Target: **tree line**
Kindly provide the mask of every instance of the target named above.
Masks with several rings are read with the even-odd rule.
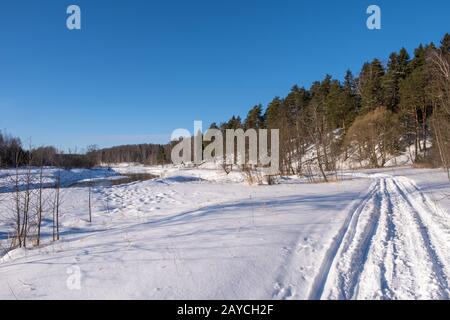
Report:
[[[106,164],[130,162],[139,163],[147,165],[160,165],[170,163],[171,144],[162,145],[158,144],[150,144],[126,145],[109,148],[100,149],[93,145],[88,147],[84,153],[67,153],[57,150],[54,146],[32,147],[23,145],[21,139],[0,131],[0,167],[18,167],[31,165],[35,167],[52,166],[69,169],[74,168],[91,168],[97,165]]]
[[[401,152],[409,149],[414,163],[424,163],[445,167],[448,171],[450,163],[450,96],[449,91],[450,35],[446,34],[438,46],[432,43],[425,45],[419,45],[411,56],[405,48],[391,54],[385,63],[378,59],[366,62],[356,77],[349,69],[342,81],[327,75],[323,80],[315,81],[309,89],[295,85],[285,97],[275,97],[265,109],[262,105],[257,105],[250,109],[245,119],[235,115],[228,121],[220,124],[212,123],[211,128],[224,130],[231,129],[267,128],[280,130],[280,161],[282,174],[303,174],[314,164],[326,179],[325,172],[335,170],[340,161],[350,160],[362,167],[381,167]]]
[[[93,158],[87,154],[67,153],[57,150],[54,146],[32,147],[33,146],[24,147],[20,138],[0,132],[0,167],[6,168],[28,166],[38,167],[53,166],[67,169],[76,168],[91,168],[97,164]]]
[[[171,148],[170,144],[163,145],[157,144],[139,144],[137,145],[124,145],[101,149],[98,150],[95,146],[88,148],[87,156],[92,159],[94,163],[100,164],[127,163],[138,163],[146,165],[162,165],[170,163]]]

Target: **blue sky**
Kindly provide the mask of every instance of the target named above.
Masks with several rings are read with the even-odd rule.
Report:
[[[0,128],[20,137],[25,141],[31,137],[34,145],[53,145],[66,149],[95,144],[106,146],[129,143],[165,142],[175,128],[192,128],[194,120],[203,120],[206,124],[226,120],[234,114],[244,116],[249,108],[258,103],[266,105],[273,97],[286,95],[293,85],[308,86],[328,73],[340,79],[348,68],[357,73],[363,62],[376,57],[386,59],[390,52],[406,47],[410,51],[420,43],[438,42],[445,32],[450,32],[450,2],[446,0],[409,1],[353,0],[340,1],[318,0],[273,1],[249,0],[171,0],[70,0],[1,0],[0,8]],[[82,31],[69,31],[66,27],[66,7],[71,4],[80,5],[82,12]],[[366,28],[366,8],[371,4],[378,4],[382,10],[382,31],[371,31]]]

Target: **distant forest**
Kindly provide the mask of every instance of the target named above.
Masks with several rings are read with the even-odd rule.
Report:
[[[64,153],[51,146],[24,149],[19,138],[0,132],[0,167],[12,167],[29,165],[32,166],[55,166],[65,168],[89,168],[97,165],[128,162],[141,163],[147,165],[160,165],[170,163],[171,145],[144,144],[136,145],[126,145],[103,149],[99,149],[94,146],[89,146],[84,154],[78,154]]]
[[[450,35],[446,34],[438,45],[432,43],[418,46],[411,54],[404,48],[392,53],[385,61],[377,59],[365,63],[356,77],[349,69],[342,81],[327,75],[324,79],[314,82],[309,89],[294,85],[286,97],[276,97],[265,107],[257,105],[250,109],[245,119],[235,115],[228,121],[220,124],[212,123],[211,128],[225,130],[255,128],[280,129],[280,161],[282,174],[302,174],[314,164],[322,173],[335,170],[339,161],[350,159],[364,167],[382,167],[393,157],[410,147],[414,163],[450,168]],[[91,166],[102,163],[135,162],[150,165],[170,163],[171,144],[162,145],[148,144],[121,146],[98,150],[92,147],[83,155],[63,155],[51,147],[40,148],[24,151],[20,139],[0,133],[0,166],[12,166],[26,164],[40,165]]]
[[[141,144],[137,145],[126,145],[97,150],[91,150],[87,153],[89,157],[93,157],[96,163],[123,163],[130,162],[139,163],[147,165],[160,165],[170,163],[171,148],[170,144],[163,145],[151,144]]]

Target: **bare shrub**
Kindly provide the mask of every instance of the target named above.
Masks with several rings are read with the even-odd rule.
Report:
[[[258,173],[249,165],[242,165],[241,168],[241,172],[243,173],[245,181],[250,185],[256,184],[258,183],[259,185],[259,180]]]
[[[348,147],[354,150],[352,157],[355,161],[359,161],[361,164],[368,161],[370,167],[383,167],[390,158],[399,154],[400,147],[398,142],[400,134],[399,129],[399,121],[395,114],[383,107],[381,107],[363,116],[358,117],[348,131],[345,142]]]

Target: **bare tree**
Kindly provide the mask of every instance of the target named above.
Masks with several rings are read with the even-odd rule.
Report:
[[[42,216],[43,214],[43,168],[41,165],[40,169],[39,174],[38,197],[37,195],[36,213],[37,223],[36,221],[37,226],[36,243],[38,247],[40,245],[41,235]]]
[[[328,182],[326,171],[330,168],[328,153],[328,142],[327,126],[326,117],[319,102],[313,101],[310,105],[308,112],[308,117],[304,119],[306,128],[311,142],[315,150],[316,156],[317,165],[322,176],[324,181]]]
[[[449,179],[450,179],[450,53],[439,49],[429,51],[428,60],[430,67],[430,73],[432,77],[432,82],[430,86],[431,91],[430,95],[433,102],[434,110],[432,120],[433,131],[435,138],[436,145],[442,165],[446,171]]]
[[[89,222],[92,222],[92,206],[91,202],[92,184],[92,174],[91,170],[89,170],[89,174],[88,189],[88,197],[89,215]]]
[[[15,173],[12,181],[14,186],[13,195],[13,199],[14,205],[12,206],[14,214],[15,226],[15,236],[12,241],[12,247],[18,246],[19,247],[27,247],[28,233],[30,227],[30,210],[32,198],[32,193],[33,175],[30,164],[31,162],[31,156],[28,152],[28,157],[27,166],[24,172],[20,169],[19,151],[16,155],[16,164]]]
[[[13,238],[13,242],[12,247],[16,246],[22,247],[22,240],[21,236],[22,222],[21,215],[22,217],[21,203],[20,182],[20,178],[19,165],[17,161],[16,166],[16,168],[14,178],[14,201],[15,223],[15,230],[16,236],[14,240]],[[18,155],[16,155],[16,160],[18,157]]]
[[[28,155],[27,167],[25,175],[25,183],[24,200],[23,217],[22,232],[22,236],[23,246],[26,247],[27,243],[28,232],[30,225],[30,209],[31,203],[32,189],[33,176],[31,166],[32,159],[31,150],[31,142],[29,150]]]
[[[59,226],[60,202],[61,177],[61,169],[58,168],[57,173],[55,180],[54,192],[53,209],[53,227],[52,225],[53,233],[53,241],[56,241],[60,239]]]

